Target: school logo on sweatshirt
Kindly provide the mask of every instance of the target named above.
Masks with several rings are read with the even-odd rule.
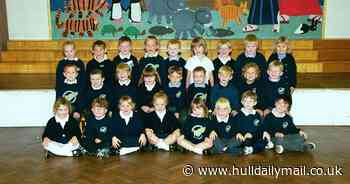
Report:
[[[182,96],[182,92],[180,91],[176,93],[176,98],[180,98]]]
[[[106,126],[102,126],[101,128],[100,126],[99,132],[105,134],[107,131],[107,127]]]
[[[231,128],[230,124],[229,126],[228,124],[225,128],[225,130],[227,133],[230,132]]]
[[[207,101],[207,94],[203,93],[198,93],[192,98],[195,99],[199,98],[205,102]]]
[[[256,119],[253,121],[254,125],[255,126],[259,126],[260,120],[258,119]]]
[[[67,91],[65,92],[64,92],[62,96],[67,100],[71,102],[71,103],[75,103],[76,99],[77,101],[78,92],[71,91]]]
[[[280,94],[284,94],[285,92],[285,88],[281,87],[279,88],[278,89],[278,93]]]
[[[134,64],[132,60],[127,61],[126,63],[129,67],[131,70],[134,66]]]
[[[99,97],[101,98],[105,98],[106,100],[107,95],[105,94],[100,94]]]
[[[252,92],[255,93],[256,93],[256,88],[252,88]]]
[[[290,124],[287,122],[283,122],[282,125],[282,126],[285,130],[288,126]]]
[[[150,67],[151,67],[158,71],[159,65],[160,64],[154,64],[150,63],[146,65],[145,68]]]
[[[196,125],[192,127],[193,137],[196,139],[200,140],[204,138],[203,135],[204,131],[205,132],[206,129],[207,128],[201,125]]]

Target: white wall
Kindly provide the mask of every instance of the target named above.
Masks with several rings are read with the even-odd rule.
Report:
[[[326,17],[325,24],[326,22],[325,33],[325,38],[331,39],[340,38],[350,38],[350,25],[348,24],[349,14],[350,1],[348,0],[326,0],[327,8],[325,12],[326,13]]]
[[[8,21],[9,39],[12,40],[28,40],[26,39],[35,40],[47,40],[51,38],[49,30],[49,14],[48,16],[49,10],[49,0],[6,0],[7,14]]]

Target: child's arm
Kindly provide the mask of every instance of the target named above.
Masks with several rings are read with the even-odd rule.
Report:
[[[214,85],[214,78],[212,70],[209,75],[209,81],[210,87],[213,87]]]
[[[190,80],[191,82],[190,78],[191,80],[192,71],[188,70],[187,72],[186,83],[186,88],[187,90],[190,85]]]

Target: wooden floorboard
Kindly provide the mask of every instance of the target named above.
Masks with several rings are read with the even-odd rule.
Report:
[[[286,153],[282,155],[277,155],[270,151],[254,155],[238,157],[233,157],[229,155],[205,156],[201,156],[188,153],[170,153],[166,152],[146,153],[137,153],[120,157],[113,157],[103,160],[99,160],[94,157],[68,158],[59,157],[43,160],[43,151],[38,136],[42,133],[43,128],[0,128],[0,156],[0,183],[13,184],[17,183],[34,184],[91,184],[114,183],[218,183],[287,183],[306,184],[311,183],[316,184],[349,183],[350,155],[350,147],[348,146],[350,135],[350,127],[309,127],[303,127],[309,134],[310,139],[317,143],[318,147],[316,151],[311,153]],[[192,176],[185,177],[181,171],[186,164],[191,164],[194,168],[211,166],[231,168],[233,164],[237,167],[244,167],[250,165],[261,165],[266,166],[273,165],[276,167],[304,166],[309,167],[322,167],[324,168],[337,166],[342,167],[343,176],[281,176],[277,179],[272,176],[200,176],[196,170]]]
[[[55,75],[49,74],[0,74],[0,90],[13,89],[54,89],[55,83]],[[300,88],[350,88],[350,73],[298,73],[298,83],[297,87]]]

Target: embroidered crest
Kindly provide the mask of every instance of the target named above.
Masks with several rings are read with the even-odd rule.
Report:
[[[146,65],[145,68],[150,67],[155,68],[153,69],[158,70],[159,66],[159,64],[154,64],[150,63]]]
[[[78,92],[70,91],[65,91],[62,96],[67,100],[71,102],[71,103],[75,103],[76,99],[77,101]]]
[[[259,126],[260,120],[259,119],[255,119],[254,122],[254,126]]]
[[[207,128],[201,125],[196,125],[192,128],[193,136],[194,138],[200,140],[204,138],[203,133],[204,133],[206,129]]]
[[[228,124],[225,128],[225,130],[227,133],[230,132],[231,128],[230,124],[229,126]]]
[[[176,93],[176,98],[180,98],[182,96],[182,92],[180,91]]]
[[[195,99],[200,98],[202,100],[206,102],[207,98],[207,94],[203,93],[198,93],[192,98]]]
[[[100,94],[99,97],[101,98],[105,98],[106,100],[107,95],[105,94]]]
[[[281,87],[279,88],[278,89],[278,93],[280,94],[284,94],[285,92],[285,88]]]
[[[288,126],[290,124],[287,122],[283,122],[282,125],[282,126],[285,130]]]
[[[107,127],[106,126],[102,126],[101,128],[100,126],[99,132],[102,133],[106,133],[107,131]]]

